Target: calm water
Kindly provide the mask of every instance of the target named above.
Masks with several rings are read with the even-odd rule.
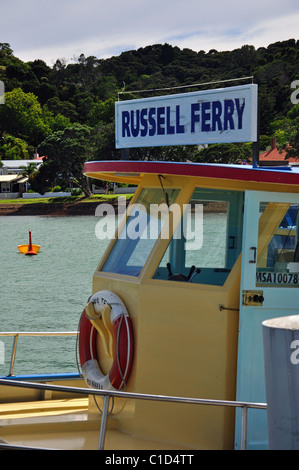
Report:
[[[108,244],[107,240],[98,240],[94,233],[98,217],[90,216],[62,217],[24,216],[1,216],[0,221],[0,242],[1,246],[0,257],[0,331],[76,331],[81,313],[91,292],[93,274],[100,259]],[[21,338],[18,343],[14,374],[50,372],[77,372],[75,337],[41,338]],[[4,364],[0,354],[0,375],[7,375],[9,368],[13,338],[0,338],[2,349],[4,344]],[[40,254],[32,257],[19,253],[17,246],[28,242],[28,229],[32,230],[33,243],[41,245]]]

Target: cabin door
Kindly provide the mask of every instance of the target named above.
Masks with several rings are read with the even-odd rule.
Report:
[[[299,314],[299,255],[297,246],[298,238],[298,217],[299,195],[287,193],[245,191],[245,197],[242,254],[238,352],[236,401],[266,403],[262,326],[262,322],[266,319],[283,316]],[[268,449],[267,412],[263,410],[249,409],[247,427],[247,449]],[[240,450],[241,427],[240,410],[236,410],[235,448]]]

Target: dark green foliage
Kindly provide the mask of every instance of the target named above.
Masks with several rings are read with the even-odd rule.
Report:
[[[253,82],[259,84],[261,149],[269,145],[270,137],[275,134],[281,145],[287,147],[289,139],[296,148],[298,140],[297,132],[299,111],[290,98],[292,92],[291,83],[299,77],[299,41],[292,39],[256,49],[251,45],[245,45],[238,49],[220,52],[214,49],[207,52],[182,49],[166,44],[157,44],[126,52],[104,60],[82,54],[70,63],[58,58],[52,68],[39,59],[26,63],[15,57],[9,43],[0,43],[0,78],[5,84],[5,91],[13,94],[7,98],[8,105],[0,106],[0,158],[5,159],[14,154],[18,159],[22,153],[39,145],[44,154],[48,153],[51,138],[57,139],[64,128],[75,129],[76,125],[83,127],[88,126],[89,132],[85,134],[86,144],[80,147],[78,168],[82,168],[82,161],[89,159],[121,159],[121,152],[114,149],[114,102],[119,98],[126,99],[181,92],[176,87],[249,76],[253,76]],[[189,161],[230,162],[250,158],[251,144],[231,145],[213,146],[201,151],[195,146],[142,149],[130,150],[130,158]],[[45,180],[52,180],[59,169],[58,158],[70,160],[62,155],[61,151],[67,151],[63,143],[52,163],[44,166]],[[13,103],[18,94],[25,111],[15,108]],[[74,133],[69,131],[68,142],[71,150]],[[247,83],[242,81],[212,86],[226,86]],[[140,95],[136,90],[154,90]],[[184,89],[189,92],[203,87]],[[161,88],[170,88],[166,91],[156,91]],[[125,90],[133,93],[120,94]],[[25,108],[30,102],[30,110]],[[9,141],[10,147],[3,145]]]
[[[43,193],[53,184],[58,185],[64,190],[70,186],[72,181],[75,181],[78,186],[82,189],[87,196],[91,194],[86,177],[83,174],[83,166],[85,161],[91,156],[92,150],[92,141],[91,137],[92,131],[90,127],[75,123],[74,125],[64,129],[65,130],[55,132],[46,138],[38,148],[41,153],[47,156],[43,164],[35,176],[32,185],[33,189]]]

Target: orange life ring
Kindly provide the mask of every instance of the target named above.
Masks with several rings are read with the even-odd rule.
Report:
[[[89,300],[88,306],[92,305],[95,315],[92,319],[87,313],[89,311],[86,305],[81,316],[79,328],[79,358],[83,376],[89,387],[100,389],[117,390],[121,390],[125,389],[131,370],[133,358],[133,336],[132,327],[129,315],[124,304],[118,296],[111,291],[103,290],[93,295]],[[96,349],[96,344],[97,330],[94,326],[91,321],[101,317],[108,305],[110,320],[114,336],[113,364],[108,374],[104,375],[100,369]]]

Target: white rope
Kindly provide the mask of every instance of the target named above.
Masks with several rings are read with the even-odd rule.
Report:
[[[206,82],[189,85],[185,85],[170,87],[160,88],[148,89],[140,90],[124,91],[124,87],[122,91],[118,92],[118,100],[120,100],[119,96],[122,94],[132,94],[149,92],[166,91],[174,90],[178,89],[189,88],[194,87],[211,85],[228,82],[244,80],[248,80],[251,79],[253,84],[253,76],[250,76],[246,77],[242,77],[238,78],[221,80],[217,81]]]

